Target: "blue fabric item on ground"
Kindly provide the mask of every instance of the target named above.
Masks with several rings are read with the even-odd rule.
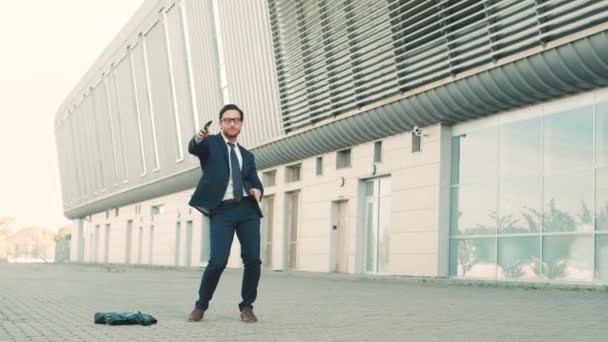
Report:
[[[156,324],[157,320],[153,316],[143,313],[139,312],[104,312],[106,313],[101,312],[95,313],[94,320],[95,324],[120,325],[132,325],[137,324],[145,326]]]

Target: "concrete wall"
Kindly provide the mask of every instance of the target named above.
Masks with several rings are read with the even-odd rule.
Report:
[[[411,152],[411,132],[388,137],[382,141],[382,161],[375,164],[375,174],[372,174],[374,142],[353,146],[351,150],[351,167],[336,169],[336,152],[323,155],[323,175],[315,175],[316,157],[301,161],[301,181],[286,183],[287,167],[292,165],[284,165],[268,170],[258,170],[262,179],[267,171],[276,171],[276,186],[266,185],[266,196],[274,196],[272,269],[283,270],[288,268],[287,259],[289,235],[286,198],[291,191],[300,191],[297,270],[327,272],[331,270],[332,222],[332,202],[347,200],[348,252],[347,271],[351,273],[363,272],[363,180],[390,175],[392,184],[389,237],[389,256],[388,275],[445,276],[447,272],[447,248],[449,201],[449,162],[451,134],[450,128],[438,126],[423,128],[421,152]],[[189,258],[191,266],[205,265],[207,259],[200,257],[202,240],[207,239],[203,234],[208,228],[208,219],[187,205],[192,189],[119,208],[117,216],[116,209],[91,215],[83,220],[84,244],[83,262],[105,262],[106,226],[110,227],[107,261],[111,263],[126,263],[128,221],[132,220],[130,263],[139,264],[139,241],[140,227],[142,233],[141,264],[175,265],[176,233],[177,221],[181,224],[180,254],[179,266],[187,265],[184,254],[187,221],[192,221],[192,249]],[[241,267],[238,241],[235,237],[228,267]],[[77,233],[72,240],[72,260],[77,260]],[[150,228],[154,225],[152,260],[150,260]],[[152,206],[165,205],[162,213],[152,215]],[[74,226],[76,232],[79,224],[76,220]],[[96,226],[100,227],[96,238]],[[343,186],[340,181],[343,176]]]

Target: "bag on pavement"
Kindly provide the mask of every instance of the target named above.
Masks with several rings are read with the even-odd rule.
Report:
[[[101,312],[95,313],[94,318],[95,324],[118,325],[132,325],[137,324],[145,326],[156,324],[157,320],[151,315],[142,313],[138,311],[139,312]]]

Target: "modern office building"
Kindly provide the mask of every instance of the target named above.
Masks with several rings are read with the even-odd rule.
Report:
[[[212,132],[218,132],[218,111],[224,103],[236,103],[244,109],[245,119],[240,142],[253,151],[265,188],[262,249],[264,266],[274,270],[289,270],[534,281],[608,283],[608,1],[576,0],[310,0],[148,0],[140,8],[59,107],[55,124],[65,216],[73,220],[72,260],[76,262],[205,266],[209,252],[208,219],[186,205],[201,174],[197,159],[187,153],[187,143],[199,126],[213,119]],[[237,239],[228,266],[241,267]]]

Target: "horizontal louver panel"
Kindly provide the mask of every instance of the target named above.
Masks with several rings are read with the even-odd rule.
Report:
[[[284,130],[290,131],[402,92],[493,62],[589,27],[608,21],[608,1],[572,0],[484,0],[396,0],[376,1],[360,0],[328,1],[268,0],[273,36]]]

